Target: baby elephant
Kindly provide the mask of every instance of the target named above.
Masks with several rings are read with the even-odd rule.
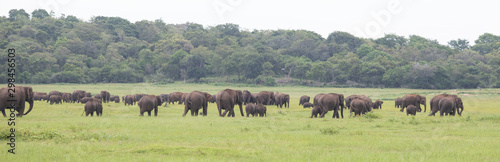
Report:
[[[312,108],[312,112],[311,117],[312,119],[314,115],[315,119],[317,116],[318,115],[322,113],[322,111],[320,107],[319,106],[315,106]]]
[[[96,112],[97,116],[102,116],[103,109],[102,104],[100,99],[96,99],[86,102],[86,103],[84,107],[84,111],[87,117],[90,113],[91,116],[93,116],[93,113]]]
[[[257,104],[255,107],[256,114],[255,112],[256,116],[257,114],[261,117],[263,117],[267,116],[267,109],[264,105],[260,104]]]
[[[417,107],[413,105],[409,105],[408,107],[407,105],[407,111],[406,109],[407,114],[408,115],[406,116],[411,115],[415,116],[417,111]]]
[[[246,113],[247,114],[246,117],[250,117],[248,116],[251,115],[254,117],[258,115],[257,112],[256,105],[252,103],[248,103],[245,107]]]
[[[313,104],[309,102],[305,102],[304,104],[303,102],[303,108],[306,108],[313,107]]]

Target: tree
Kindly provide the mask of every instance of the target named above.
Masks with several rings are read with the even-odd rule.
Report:
[[[464,39],[459,39],[455,40],[452,40],[448,42],[448,44],[452,49],[456,49],[457,50],[462,51],[470,48],[469,41],[468,41]]]
[[[32,18],[44,19],[45,18],[50,16],[46,10],[42,9],[35,9],[32,13]]]
[[[314,64],[310,70],[306,72],[307,79],[308,78],[315,80],[319,82],[325,76],[326,72],[324,68],[321,64],[315,63],[317,64]]]

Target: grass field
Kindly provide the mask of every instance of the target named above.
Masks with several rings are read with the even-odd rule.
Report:
[[[0,161],[500,161],[500,89],[430,90],[398,89],[315,88],[309,87],[233,87],[178,83],[165,85],[139,84],[85,84],[31,85],[36,92],[49,92],[53,90],[68,92],[78,89],[89,91],[94,94],[106,89],[113,95],[121,95],[142,93],[153,94],[171,93],[176,91],[187,92],[198,90],[214,94],[226,88],[245,90],[256,92],[264,90],[288,93],[291,97],[291,107],[287,109],[280,109],[275,106],[267,106],[268,116],[263,118],[241,117],[239,109],[234,112],[238,115],[233,118],[222,118],[217,116],[216,104],[209,104],[207,117],[182,117],[183,105],[171,105],[159,108],[158,117],[139,117],[139,106],[126,106],[122,103],[104,103],[103,117],[82,117],[83,104],[74,104],[50,105],[46,102],[36,101],[33,111],[25,117],[16,119],[16,155],[6,152],[9,148],[7,138],[1,138]],[[380,99],[384,101],[383,108],[363,117],[349,117],[349,112],[344,112],[344,119],[332,119],[332,112],[327,113],[327,118],[310,118],[311,109],[304,109],[298,106],[299,97],[303,95],[312,96],[327,92],[341,93],[346,96],[354,94],[365,94],[373,100]],[[465,108],[462,116],[439,116],[428,117],[429,105],[426,113],[419,113],[414,117],[409,117],[395,108],[393,99],[411,93],[416,93],[426,96],[428,101],[435,95],[440,93],[457,94],[463,99]],[[6,137],[10,128],[6,119],[0,125],[0,135]]]

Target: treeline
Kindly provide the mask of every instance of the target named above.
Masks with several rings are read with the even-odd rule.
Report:
[[[16,50],[16,82],[21,83],[115,83],[146,82],[167,83],[175,81],[198,82],[224,82],[267,85],[272,86],[283,84],[319,86],[422,88],[433,89],[493,87],[500,87],[498,79],[500,72],[500,36],[487,33],[480,35],[473,46],[463,39],[452,40],[445,46],[434,40],[415,35],[407,37],[388,33],[382,38],[374,39],[358,38],[349,33],[337,31],[330,34],[326,39],[314,32],[305,30],[243,30],[236,24],[224,24],[206,27],[196,23],[168,24],[161,20],[149,21],[145,20],[132,23],[123,18],[97,16],[86,22],[70,15],[57,17],[42,9],[35,10],[30,14],[22,9],[11,9],[8,17],[0,17],[0,48],[3,52],[12,47]],[[5,70],[0,77],[1,82],[6,82],[8,76]],[[2,54],[0,59],[7,61],[7,54]],[[8,64],[2,63],[0,69],[6,69]]]

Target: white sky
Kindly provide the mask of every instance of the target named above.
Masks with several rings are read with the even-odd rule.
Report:
[[[218,24],[229,23],[239,24],[240,28],[249,30],[258,29],[303,29],[317,32],[325,38],[334,31],[345,31],[360,37],[376,38],[383,37],[384,33],[392,33],[408,37],[413,34],[436,40],[445,45],[449,40],[466,39],[472,44],[482,34],[487,32],[500,36],[500,1],[482,0],[469,1],[449,0],[326,0],[178,0],[146,0],[136,1],[114,0],[0,0],[0,16],[8,16],[9,9],[24,9],[30,14],[35,9],[41,8],[49,11],[53,10],[58,18],[62,13],[66,15],[73,15],[87,21],[93,16],[116,16],[124,18],[134,23],[135,21],[162,19],[168,24],[175,24],[189,22],[199,23],[205,26],[214,26]]]

